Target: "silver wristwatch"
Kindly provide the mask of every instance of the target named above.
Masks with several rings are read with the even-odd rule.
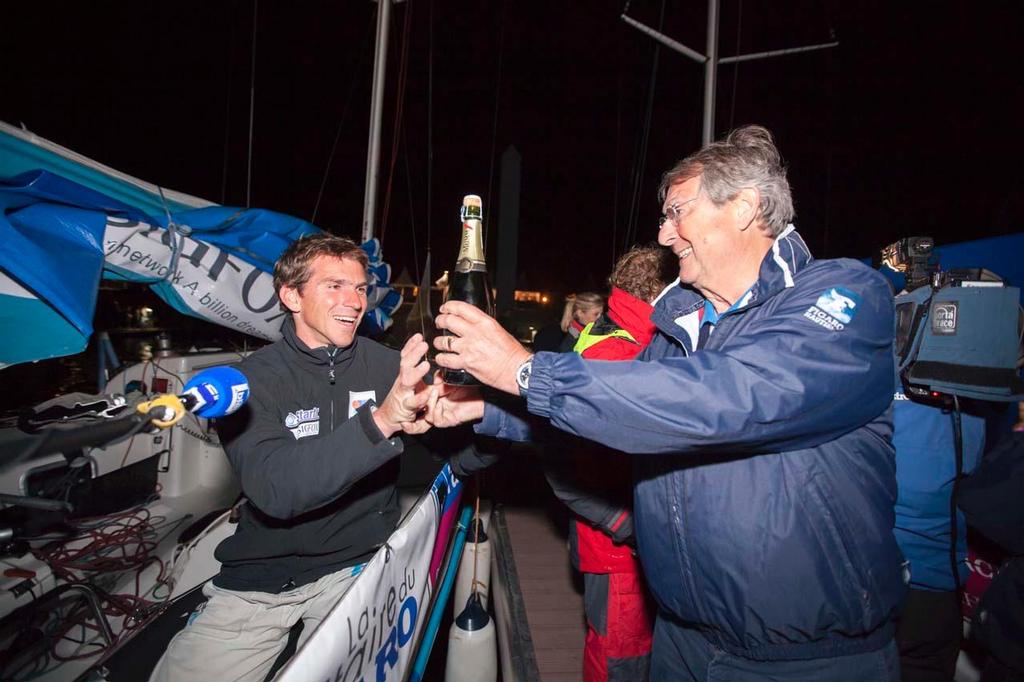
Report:
[[[524,397],[525,397],[529,388],[529,384],[532,371],[532,362],[533,356],[531,356],[520,365],[516,371],[516,381],[518,386],[519,394]]]

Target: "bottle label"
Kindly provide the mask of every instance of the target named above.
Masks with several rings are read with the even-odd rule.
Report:
[[[483,248],[482,227],[482,208],[478,205],[463,205],[461,210],[462,226],[462,235],[459,253],[455,268],[457,272],[487,272]]]

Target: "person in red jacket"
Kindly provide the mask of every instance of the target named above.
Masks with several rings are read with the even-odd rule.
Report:
[[[561,457],[546,466],[547,477],[557,496],[575,513],[570,530],[573,563],[583,575],[587,632],[583,662],[585,682],[628,680],[646,680],[652,638],[653,612],[648,599],[639,562],[632,548],[632,480],[630,459],[619,453],[608,453],[596,463],[593,443],[573,443],[571,450],[586,448],[585,457]],[[606,311],[583,328],[573,350],[588,359],[630,360],[640,353],[656,331],[650,317],[653,302],[667,286],[671,262],[667,250],[659,246],[635,247],[619,259],[609,279],[611,290]]]

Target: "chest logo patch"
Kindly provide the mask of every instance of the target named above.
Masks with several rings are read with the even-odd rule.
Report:
[[[320,407],[315,407],[307,409],[301,409],[288,413],[285,418],[285,426],[292,434],[296,440],[308,436],[314,436],[319,434]]]
[[[352,418],[360,407],[368,401],[372,400],[376,401],[375,390],[369,390],[367,391],[350,391],[348,403],[348,418]]]
[[[804,317],[821,326],[832,331],[841,331],[854,319],[861,298],[855,293],[842,287],[833,287],[822,293],[814,304],[804,313]]]

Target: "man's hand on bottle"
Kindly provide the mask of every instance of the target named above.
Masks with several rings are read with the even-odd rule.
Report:
[[[427,412],[426,418],[432,425],[440,428],[456,426],[468,422],[482,419],[484,412],[484,401],[480,393],[480,388],[473,386],[459,386],[443,384],[439,375],[433,384]]]
[[[431,368],[425,357],[428,347],[421,334],[416,333],[406,342],[401,351],[399,374],[392,388],[379,407],[373,414],[373,419],[384,436],[388,439],[399,430],[412,434],[418,434],[426,431],[432,426],[426,419],[427,405],[431,397],[431,387],[422,380]]]
[[[516,372],[520,365],[531,356],[530,351],[525,348],[494,319],[476,307],[464,302],[451,300],[444,303],[435,321],[436,326],[449,331],[456,336],[439,336],[434,339],[434,346],[439,352],[434,360],[443,368],[466,370],[484,384],[517,396]]]

